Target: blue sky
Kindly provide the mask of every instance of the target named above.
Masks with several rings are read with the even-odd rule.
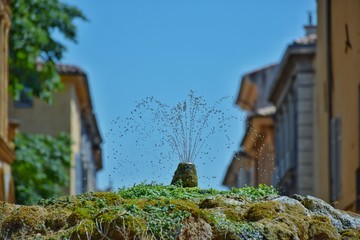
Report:
[[[295,39],[304,35],[303,25],[307,23],[307,11],[316,12],[316,0],[273,1],[259,0],[199,0],[195,1],[187,0],[108,0],[104,1],[86,0],[67,0],[68,3],[78,6],[89,19],[89,22],[78,22],[78,44],[66,43],[68,50],[62,62],[79,66],[88,74],[95,112],[105,141],[103,148],[104,169],[98,174],[98,188],[105,188],[111,178],[114,188],[127,186],[144,181],[155,181],[168,184],[178,162],[177,159],[156,165],[151,157],[139,159],[134,155],[134,160],[122,160],[117,151],[131,155],[130,146],[119,146],[120,137],[109,132],[122,123],[114,120],[126,118],[134,107],[136,101],[152,96],[167,104],[174,104],[184,99],[191,88],[211,103],[224,96],[230,96],[234,99],[240,86],[240,77],[247,72],[265,65],[278,62],[288,45]],[[230,149],[222,149],[216,154],[213,162],[197,162],[201,187],[221,188],[221,182],[232,155],[238,148],[244,130],[244,113],[233,106],[233,99],[228,106],[231,112],[239,116],[239,120],[233,123],[230,131],[233,144]],[[218,144],[214,141],[209,144]]]

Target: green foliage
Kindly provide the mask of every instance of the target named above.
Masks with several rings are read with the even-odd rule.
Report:
[[[105,228],[114,227],[114,223],[122,233],[125,239],[143,239],[142,237],[134,238],[130,237],[132,233],[137,235],[141,232],[146,235],[152,236],[156,239],[173,239],[180,229],[183,221],[192,214],[179,208],[174,204],[172,204],[168,201],[150,201],[142,199],[123,199],[118,194],[106,192],[102,193],[89,193],[70,197],[66,196],[59,198],[44,199],[38,203],[49,208],[60,206],[71,211],[67,221],[71,225],[78,225],[73,230],[69,229],[70,236],[74,233],[79,234],[83,230],[79,227],[84,221],[91,220],[89,226]],[[85,231],[96,232],[88,229]],[[124,236],[128,235],[128,238]]]
[[[11,0],[12,18],[9,40],[9,56],[10,76],[9,89],[13,96],[17,99],[25,86],[30,88],[29,94],[51,103],[53,99],[53,93],[60,89],[62,85],[55,68],[55,63],[62,59],[63,53],[66,49],[64,45],[56,38],[54,33],[62,35],[65,39],[76,42],[76,27],[74,23],[75,19],[87,20],[84,14],[77,8],[61,2],[58,0]],[[42,63],[40,67],[39,61]]]
[[[18,134],[15,139],[15,145],[16,159],[12,166],[14,179],[15,183],[16,199],[19,204],[33,204],[42,198],[46,198],[60,196],[69,183],[69,172],[71,153],[71,138],[66,134],[61,132],[57,137],[53,137],[44,135],[36,135]]]
[[[255,240],[259,240],[263,239],[262,235],[261,234],[252,223],[242,222],[238,222],[232,221],[226,218],[226,216],[222,216],[219,214],[213,214],[214,219],[216,228],[219,229],[220,234],[227,237],[225,238],[228,239],[240,239]],[[237,237],[235,236],[241,236],[241,238]]]
[[[204,197],[220,193],[220,191],[212,189],[204,190],[196,187],[194,188],[184,188],[179,186],[171,185],[167,186],[153,183],[149,184],[141,183],[143,184],[136,185],[130,188],[123,188],[119,190],[119,195],[126,199],[134,199],[138,198],[155,199],[163,198],[172,199],[184,199],[197,198],[199,197],[204,198]]]
[[[135,204],[130,204],[123,206],[126,211],[126,215],[122,215],[122,220],[129,216],[133,218],[146,219],[146,229],[154,235],[158,239],[174,239],[181,227],[181,224],[183,220],[191,215],[190,213],[185,211],[176,209],[176,206],[172,204],[163,204],[160,202],[153,205],[147,205],[141,208]]]
[[[210,196],[225,195],[236,196],[248,198],[252,200],[257,200],[272,195],[278,195],[277,191],[274,187],[261,184],[257,187],[234,188],[229,191],[221,191],[213,189],[201,189],[196,187],[194,188],[185,188],[178,186],[171,185],[167,186],[151,183],[153,184],[149,184],[141,183],[143,184],[136,185],[130,188],[123,188],[119,190],[119,195],[124,198],[129,199],[141,198],[152,199],[161,199],[159,198],[176,199],[205,198]]]
[[[274,195],[278,195],[279,194],[277,190],[272,186],[270,186],[263,184],[259,184],[258,187],[247,186],[242,188],[232,188],[230,192],[227,194],[234,195],[238,195],[245,196],[252,199],[252,200],[256,200],[260,198],[264,198],[268,196]]]

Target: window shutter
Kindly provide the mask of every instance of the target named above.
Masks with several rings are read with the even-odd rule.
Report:
[[[338,117],[336,118],[331,119],[331,130],[330,128],[331,136],[331,152],[330,161],[331,167],[330,165],[331,173],[330,179],[331,189],[331,201],[334,201],[339,199],[341,195],[342,181],[342,166],[341,157],[342,153],[341,148],[342,141],[341,132],[341,118]]]
[[[75,180],[75,192],[76,194],[80,194],[83,193],[83,185],[82,187],[83,177],[82,164],[81,157],[79,153],[76,153],[75,156],[75,175],[76,173]]]

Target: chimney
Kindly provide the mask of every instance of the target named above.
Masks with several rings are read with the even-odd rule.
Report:
[[[309,22],[307,26],[306,24],[304,27],[305,31],[305,35],[308,36],[314,34],[316,34],[316,25],[313,24],[312,17],[312,13],[310,10],[308,13],[308,18]]]

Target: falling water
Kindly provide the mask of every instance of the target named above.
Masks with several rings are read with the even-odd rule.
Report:
[[[198,167],[200,185],[210,181],[216,178],[219,183],[222,176],[209,175],[208,169],[217,161],[228,162],[227,156],[219,157],[219,153],[226,151],[233,152],[237,147],[234,139],[229,131],[238,120],[236,116],[237,110],[231,108],[232,102],[230,97],[224,97],[211,104],[202,96],[198,96],[194,91],[189,91],[187,98],[173,105],[169,105],[158,100],[154,97],[147,97],[135,103],[134,107],[127,117],[118,117],[111,122],[112,127],[105,136],[105,140],[113,146],[111,154],[108,153],[108,161],[115,161],[116,165],[111,176],[120,176],[113,180],[120,182],[121,187],[128,184],[130,178],[133,184],[154,181],[166,184],[170,183],[174,170],[179,162],[194,162]]]

